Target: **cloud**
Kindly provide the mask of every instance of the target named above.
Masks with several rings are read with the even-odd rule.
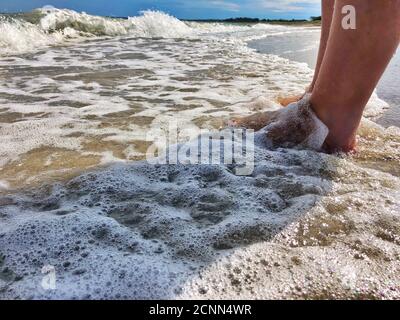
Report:
[[[254,0],[254,6],[271,11],[278,12],[291,12],[304,10],[310,7],[314,7],[320,4],[321,0]]]
[[[229,11],[233,11],[236,12],[240,10],[240,6],[238,3],[228,2],[221,0],[216,0],[214,1],[210,1],[210,6],[217,7],[217,8]]]
[[[240,2],[245,2],[250,0],[235,1],[237,2],[232,1],[220,0],[194,0],[190,1],[186,0],[182,0],[178,2],[181,7],[192,8],[201,8],[216,9],[226,11],[238,12],[241,8]]]
[[[306,10],[312,8],[319,7],[321,0],[193,0],[189,1],[185,0],[180,0],[181,5],[185,7],[196,8],[203,8],[216,9],[225,11],[238,12],[244,10],[248,11],[251,10],[266,12],[297,12]]]

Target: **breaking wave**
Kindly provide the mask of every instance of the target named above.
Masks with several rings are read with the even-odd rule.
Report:
[[[396,127],[384,128],[373,122],[389,106],[374,94],[368,105],[359,132],[359,153],[338,156],[287,148],[265,148],[264,132],[256,134],[253,175],[235,176],[235,165],[155,165],[138,161],[158,135],[162,137],[172,118],[183,128],[217,129],[223,125],[225,118],[278,109],[276,98],[280,93],[301,93],[311,80],[313,72],[305,65],[277,56],[242,50],[244,41],[270,35],[303,32],[301,28],[264,25],[245,26],[180,21],[163,13],[148,11],[137,17],[126,19],[101,18],[67,10],[44,8],[27,14],[0,16],[0,55],[5,52],[13,54],[84,39],[100,39],[71,47],[51,48],[30,55],[0,59],[1,74],[7,77],[0,85],[0,299],[329,299],[399,299],[400,215],[400,130]],[[52,267],[56,277],[56,290],[47,290],[42,281],[47,279]],[[153,42],[152,37],[180,38]],[[286,115],[290,116],[296,109],[288,107]]]
[[[291,28],[266,24],[246,25],[238,25],[218,23],[185,22],[165,13],[158,11],[143,11],[140,16],[125,18],[110,18],[90,15],[84,12],[79,13],[72,10],[49,7],[45,7],[31,12],[22,14],[0,15],[0,55],[7,55],[24,53],[48,46],[59,45],[90,37],[107,37],[128,36],[140,38],[181,38],[194,37],[202,35],[218,35],[222,33],[229,37],[239,38],[247,40],[263,37],[273,34],[292,32],[297,28]]]
[[[146,37],[151,38],[155,37],[176,38],[184,37],[193,33],[193,29],[187,24],[167,14],[156,11],[145,11],[139,16],[126,19],[120,19],[100,17],[65,9],[45,8],[35,10],[29,14],[19,15],[4,15],[0,16],[0,54],[24,53],[41,47],[62,44],[72,39],[92,37],[113,36],[119,36],[130,35],[134,37]]]

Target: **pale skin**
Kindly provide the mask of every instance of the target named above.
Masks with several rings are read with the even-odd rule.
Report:
[[[326,150],[330,152],[348,152],[356,149],[356,133],[360,123],[364,109],[376,86],[397,49],[400,41],[400,0],[322,0],[322,10],[323,18],[320,48],[314,78],[308,90],[311,95],[310,101],[312,109],[322,122],[328,127],[330,131],[325,143]],[[262,128],[279,115],[279,111],[272,114],[268,113],[255,115],[237,121],[238,124],[257,129]],[[356,29],[344,29],[342,23],[344,16],[341,9],[347,5],[352,5],[356,10]],[[298,97],[280,102],[284,104],[300,99]]]
[[[313,79],[310,85],[307,89],[307,93],[311,93],[313,90],[319,74],[323,59],[324,59],[331,28],[333,15],[335,4],[335,0],[322,0],[322,16],[321,35],[316,66]],[[284,107],[291,103],[297,101],[303,97],[303,95],[280,98],[278,100]]]

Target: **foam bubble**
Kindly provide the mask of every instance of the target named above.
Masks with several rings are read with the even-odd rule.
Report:
[[[9,188],[9,184],[5,181],[1,181],[0,179],[0,190],[7,190]]]
[[[28,26],[45,40],[37,46],[28,42],[20,48],[28,51],[49,44],[47,37],[59,36],[63,44],[66,30],[75,30],[79,38],[92,37],[92,41],[68,47],[52,47],[37,53],[0,59],[4,80],[0,87],[1,136],[0,231],[0,298],[72,299],[236,298],[399,298],[398,283],[400,188],[398,164],[400,160],[400,134],[397,128],[384,128],[372,122],[387,106],[375,96],[371,98],[360,131],[360,150],[356,154],[336,157],[309,150],[278,148],[270,150],[259,144],[255,146],[255,167],[251,176],[235,176],[235,165],[151,165],[143,162],[102,167],[98,166],[140,155],[171,119],[178,120],[186,127],[219,128],[228,117],[280,109],[274,97],[282,93],[302,93],[313,73],[307,66],[271,55],[261,55],[243,47],[243,40],[268,34],[282,34],[296,29],[266,26],[238,27],[183,23],[161,14],[150,13],[128,20],[104,19],[51,8],[41,14],[48,17],[44,29],[33,22]],[[126,37],[94,38],[93,34],[116,33],[122,24],[131,34]],[[306,141],[307,146],[319,146],[324,135],[322,131]],[[285,121],[298,115],[300,109],[298,105],[287,108]],[[55,272],[55,291],[42,285],[51,273]],[[316,119],[306,114],[312,133],[321,129]],[[46,183],[49,172],[57,171],[61,179]],[[23,26],[15,46],[27,36]],[[95,166],[96,170],[84,173],[75,173]],[[36,178],[39,182],[29,189],[28,184]],[[163,36],[182,39],[159,39]],[[140,34],[157,39],[140,38]]]
[[[123,20],[111,19],[89,15],[83,12],[82,13],[78,13],[72,10],[62,9],[54,9],[39,9],[39,12],[43,13],[44,17],[40,21],[39,25],[42,30],[51,32],[68,29],[73,29],[84,34],[99,36],[110,35],[108,36],[125,35],[128,31],[124,24]]]
[[[395,289],[399,279],[396,269],[400,243],[397,236],[400,226],[399,179],[389,174],[365,169],[345,159],[305,150],[270,150],[255,146],[255,170],[251,176],[237,177],[230,166],[216,165],[150,165],[144,162],[127,165],[118,165],[79,176],[64,184],[51,185],[20,194],[10,194],[1,197],[0,234],[1,262],[7,272],[2,277],[4,283],[0,294],[1,298],[64,299],[90,299],[264,298],[398,298],[399,292]],[[50,266],[55,270],[56,290],[47,290],[40,285],[47,274],[42,274],[42,266]]]
[[[39,27],[28,22],[13,19],[8,21],[0,16],[0,48],[1,46],[0,55],[16,54],[33,50],[38,48],[57,44],[65,40],[64,32],[57,32],[50,34],[48,34],[39,28]],[[68,35],[71,36],[71,33],[67,31]]]
[[[321,150],[324,143],[329,133],[329,130],[324,123],[322,123],[314,113],[311,108],[309,100],[310,96],[306,95],[301,101],[294,103],[279,111],[271,123],[261,130],[261,132],[257,135],[264,141],[265,145],[270,147],[274,146],[287,147],[297,147],[310,148],[316,150]]]
[[[24,18],[18,17],[0,16],[0,30],[2,35],[0,39],[1,48],[0,55],[7,55],[32,51],[43,47],[61,44],[67,44],[73,41],[83,40],[88,37],[106,37],[124,36],[152,38],[190,38],[207,35],[217,38],[222,34],[224,38],[229,38],[233,41],[240,43],[269,36],[297,32],[313,32],[312,28],[276,26],[265,24],[259,24],[252,26],[236,26],[219,23],[209,24],[181,21],[163,12],[150,10],[144,11],[138,16],[126,19],[108,18],[90,15],[84,12],[79,13],[72,10],[49,7],[44,7],[25,15]]]

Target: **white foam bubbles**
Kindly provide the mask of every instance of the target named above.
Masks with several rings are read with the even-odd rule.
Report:
[[[1,259],[7,268],[6,286],[0,292],[1,298],[66,299],[103,299],[246,298],[271,299],[314,298],[399,297],[399,292],[391,289],[400,280],[396,268],[400,243],[396,233],[400,227],[398,190],[400,182],[395,176],[360,167],[346,159],[304,150],[269,150],[256,146],[255,151],[255,169],[253,175],[244,177],[234,175],[231,166],[153,165],[142,163],[115,166],[82,175],[62,185],[55,184],[20,194],[0,197],[2,203],[0,237]],[[57,273],[56,290],[43,290],[38,287],[43,278],[42,265],[52,265]]]
[[[14,19],[10,20],[2,19],[0,18],[0,55],[5,55],[16,54],[33,50],[44,46],[55,45],[65,40],[65,35],[63,31],[56,32],[51,34],[48,34],[38,26],[24,21]],[[66,29],[66,34],[71,35],[70,31]]]
[[[262,23],[250,26],[241,26],[218,23],[183,22],[172,16],[162,12],[149,10],[141,12],[141,16],[131,17],[127,19],[108,18],[90,15],[84,12],[79,13],[72,10],[49,7],[45,7],[28,14],[36,18],[25,20],[21,18],[0,16],[0,43],[3,47],[0,51],[1,56],[32,51],[42,47],[69,43],[71,39],[80,40],[90,37],[106,37],[126,36],[152,38],[180,38],[195,37],[208,35],[219,39],[222,34],[224,38],[229,38],[233,41],[242,42],[274,35],[297,32],[313,32],[312,28],[277,26]],[[36,21],[38,14],[39,18],[38,23],[30,21]]]
[[[321,150],[326,139],[329,133],[329,130],[324,123],[321,122],[312,110],[309,100],[311,95],[306,95],[303,99],[298,102],[293,103],[276,113],[275,119],[258,133],[259,136],[268,147],[274,146],[287,147],[295,147],[310,148],[316,150]]]
[[[8,182],[4,181],[1,181],[0,179],[0,190],[6,190],[10,187],[9,186]]]
[[[194,30],[185,23],[167,14],[157,11],[142,11],[142,16],[129,18],[129,33],[135,36],[144,37],[157,37],[176,38],[180,38],[188,36],[193,34]]]
[[[234,176],[232,166],[151,166],[145,163],[123,164],[86,173],[64,183],[53,183],[21,192],[2,188],[0,199],[0,298],[7,298],[189,298],[366,298],[398,298],[398,272],[400,213],[398,169],[400,134],[395,128],[385,129],[369,121],[363,121],[361,152],[353,156],[332,156],[306,150],[256,148],[254,174],[246,177]],[[24,188],[30,178],[39,172],[29,166],[31,159],[41,174],[56,155],[50,147],[69,149],[92,159],[99,156],[101,165],[109,163],[117,158],[112,150],[139,154],[135,144],[122,144],[142,139],[146,132],[159,133],[158,129],[172,118],[205,126],[214,118],[277,109],[276,95],[283,92],[301,93],[313,74],[309,67],[270,55],[260,55],[241,46],[250,33],[248,26],[229,32],[220,25],[197,32],[198,39],[187,39],[185,26],[167,17],[162,31],[153,26],[163,17],[148,13],[145,19],[125,20],[133,32],[158,39],[164,30],[167,37],[186,36],[184,40],[155,40],[127,37],[97,40],[71,47],[56,48],[25,57],[1,59],[0,63],[7,78],[0,87],[3,120],[0,140],[1,160],[17,162],[9,166],[7,179],[22,179]],[[73,14],[74,21],[65,14],[59,18],[71,27],[87,23],[86,30],[99,23],[99,31],[106,28],[102,21]],[[40,285],[43,279],[42,266],[53,266],[56,273],[56,290],[45,291]],[[77,160],[69,153],[61,153],[58,165],[66,174]],[[372,97],[367,114],[374,118],[383,111],[384,103]],[[215,37],[214,29],[225,33],[226,37]],[[175,24],[178,31],[168,30],[168,23]],[[94,162],[84,162],[83,169]],[[10,184],[2,178],[2,186]]]
[[[128,31],[123,20],[112,19],[89,15],[83,12],[79,13],[72,10],[62,9],[39,9],[39,12],[43,13],[44,17],[40,21],[39,25],[42,30],[51,32],[68,29],[73,29],[78,32],[93,36],[112,36],[123,35],[129,32]]]

